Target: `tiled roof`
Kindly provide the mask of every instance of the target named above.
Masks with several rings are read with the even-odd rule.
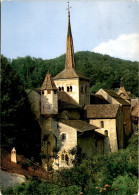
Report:
[[[135,99],[131,99],[131,108],[132,108],[137,104],[139,104],[139,99],[137,98]]]
[[[59,79],[66,79],[79,78],[87,80],[90,80],[88,78],[83,75],[73,68],[68,68],[70,69],[65,69],[62,71],[57,75],[53,78],[54,80]]]
[[[117,113],[119,106],[118,104],[100,104],[96,105],[89,105],[85,106],[85,116],[84,116],[85,118],[100,119],[107,119],[116,118]]]
[[[139,104],[136,104],[133,108],[132,113],[131,111],[131,115],[135,117],[139,117]]]
[[[32,91],[34,91],[41,95],[41,91],[40,88],[35,88],[31,90],[28,92],[28,96]]]
[[[60,122],[64,124],[74,128],[78,130],[76,131],[83,132],[96,129],[97,127],[86,122],[87,121],[77,120],[60,120]]]
[[[56,90],[57,89],[55,84],[52,78],[51,74],[47,73],[41,88],[41,90],[46,89],[51,89]]]
[[[112,90],[103,89],[103,90],[117,101],[121,104],[124,105],[131,105],[129,103],[122,98]]]
[[[102,95],[96,94],[91,94],[90,97],[90,104],[108,104],[110,103],[106,100],[105,99]]]
[[[124,87],[125,86],[122,86],[118,89],[120,90],[116,93],[119,95],[124,94],[125,98],[124,96],[124,99],[129,100],[130,98],[129,94],[131,93],[129,92],[127,92]]]
[[[77,104],[73,98],[65,92],[59,92],[58,90],[58,98],[59,102],[58,103],[59,109],[72,108],[76,108],[80,109],[82,108],[78,105],[80,104]]]
[[[36,88],[32,90],[36,91],[38,94],[41,94],[41,92],[40,88]]]

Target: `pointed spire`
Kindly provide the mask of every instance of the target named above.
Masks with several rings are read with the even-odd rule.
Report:
[[[71,68],[75,68],[74,57],[74,53],[73,42],[71,30],[70,17],[70,8],[72,7],[69,7],[69,1],[68,4],[68,9],[67,7],[68,13],[68,29],[67,38],[66,53],[66,57],[65,68],[67,69]]]
[[[54,82],[50,73],[47,73],[41,88],[41,90],[47,89],[45,90],[49,89],[53,90],[57,90],[56,86]]]

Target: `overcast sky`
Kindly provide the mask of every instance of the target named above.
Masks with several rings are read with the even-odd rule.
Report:
[[[2,54],[9,58],[23,57],[27,55],[34,57],[40,57],[44,59],[51,59],[59,56],[65,53],[66,49],[66,41],[68,20],[67,5],[67,1],[63,0],[51,0],[47,1],[35,0],[30,0],[26,1],[20,0],[2,0],[2,27],[1,35],[2,43]],[[139,0],[130,1],[120,0],[85,0],[80,0],[76,1],[70,0],[71,11],[71,25],[74,44],[74,51],[92,51],[104,54],[107,54],[111,56],[134,61],[139,61]]]

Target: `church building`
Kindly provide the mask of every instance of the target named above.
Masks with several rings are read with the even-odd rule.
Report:
[[[103,112],[102,105],[94,106],[90,106],[90,88],[89,79],[77,71],[74,59],[74,50],[72,34],[71,30],[70,17],[70,12],[68,8],[68,26],[67,39],[66,52],[65,69],[53,78],[50,73],[47,73],[43,83],[40,89],[35,89],[31,90],[28,96],[31,103],[32,111],[33,111],[41,129],[41,147],[42,165],[48,170],[52,168],[56,170],[63,168],[73,167],[72,161],[74,160],[74,155],[70,154],[71,149],[72,149],[78,145],[80,145],[82,149],[89,157],[93,157],[94,155],[107,153],[111,151],[117,151],[118,149],[123,147],[123,122],[121,119],[121,123],[118,127],[119,121],[118,113],[122,117],[121,111],[119,107],[120,106],[108,106],[110,111],[114,107],[114,113],[109,114],[107,113],[105,118],[105,111],[103,115],[104,119],[113,120],[112,124],[117,125],[117,127],[106,129],[103,126],[103,130],[99,127],[98,123],[93,122],[94,119],[96,121],[96,115],[91,113],[92,112]],[[101,114],[98,114],[99,118]]]

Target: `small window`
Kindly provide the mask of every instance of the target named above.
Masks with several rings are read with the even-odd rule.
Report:
[[[72,86],[70,86],[70,92],[72,92]]]
[[[47,94],[51,94],[51,90],[47,90]]]
[[[54,90],[54,94],[57,94],[57,90]]]
[[[69,158],[67,154],[65,156],[65,160],[68,166],[69,162]]]
[[[104,128],[104,121],[101,121],[101,128]]]
[[[63,142],[65,139],[66,141],[66,135],[67,134],[63,133],[61,138]]]
[[[61,155],[61,160],[65,161],[64,160],[64,154]]]
[[[42,90],[42,94],[44,94],[44,90]]]
[[[64,91],[64,87],[62,87],[62,91]]]
[[[108,130],[105,130],[105,136],[108,137]]]
[[[59,87],[59,91],[61,91],[61,87]]]
[[[69,92],[69,87],[67,87],[67,92]]]

